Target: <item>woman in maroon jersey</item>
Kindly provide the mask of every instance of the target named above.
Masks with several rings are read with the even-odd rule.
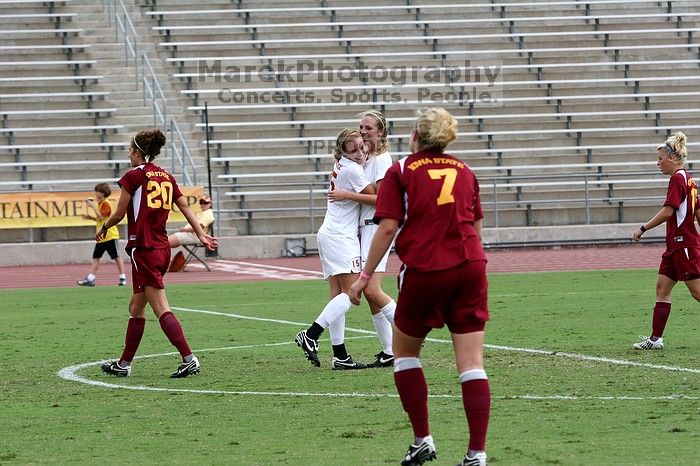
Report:
[[[399,294],[394,324],[393,347],[395,356],[394,379],[404,409],[408,414],[416,440],[410,447],[401,465],[416,465],[435,458],[436,452],[428,421],[428,390],[420,360],[422,345],[429,332],[446,324],[451,333],[469,429],[469,446],[461,465],[486,465],[485,442],[490,410],[490,388],[483,366],[484,327],[489,316],[487,302],[486,258],[481,243],[482,214],[478,183],[473,173],[463,161],[442,152],[457,136],[457,123],[453,116],[442,108],[431,108],[419,114],[410,142],[411,155],[393,164],[386,173],[377,199],[375,221],[379,220],[379,227],[373,239],[364,270],[351,289],[350,298],[359,305],[360,293],[367,285],[377,265],[401,226],[395,245],[396,251],[403,264],[399,279]]]
[[[127,251],[132,261],[133,294],[129,306],[130,317],[127,327],[124,350],[119,360],[101,365],[103,372],[118,376],[128,376],[131,372],[131,364],[144,332],[146,303],[150,305],[168,339],[178,349],[183,361],[176,371],[171,374],[171,378],[179,378],[200,372],[199,360],[192,354],[179,321],[171,311],[164,288],[163,278],[168,268],[170,260],[170,248],[166,228],[166,223],[174,202],[181,211],[202,243],[211,250],[217,247],[217,239],[204,233],[195,215],[190,209],[173,176],[164,169],[152,163],[166,141],[164,134],[158,129],[138,132],[130,142],[129,157],[132,168],[117,182],[122,189],[115,212],[104,224],[95,237],[99,241],[110,227],[118,224],[124,216],[128,217]]]
[[[633,344],[634,349],[640,350],[663,349],[664,345],[662,336],[671,310],[671,295],[674,287],[678,281],[684,281],[691,294],[696,300],[700,301],[700,235],[695,226],[696,216],[700,222],[700,214],[698,203],[698,188],[691,175],[683,168],[687,159],[686,136],[680,131],[670,136],[665,142],[657,147],[658,166],[663,173],[670,176],[666,199],[661,210],[650,220],[633,233],[632,239],[638,242],[646,231],[666,223],[666,250],[663,254],[658,274],[656,289],[656,301],[653,311],[651,336],[644,336],[640,342]]]

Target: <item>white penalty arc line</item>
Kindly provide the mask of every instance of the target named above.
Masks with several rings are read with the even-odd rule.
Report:
[[[116,384],[94,380],[77,374],[80,370],[107,362],[107,360],[100,360],[66,367],[58,371],[57,375],[66,380],[104,388],[136,390],[156,392],[175,392],[199,394],[218,394],[268,396],[327,397],[335,398],[353,397],[397,398],[397,393],[366,393],[350,392],[346,393],[254,391],[239,391],[153,387],[140,385],[134,386]],[[698,400],[698,397],[681,394],[648,397],[632,396],[587,396],[565,395],[536,395],[526,394],[495,397],[504,400],[566,400],[573,401],[582,400],[611,401],[680,400]],[[696,373],[700,372],[696,369],[651,364],[582,355],[574,353],[567,353],[534,349],[492,345],[485,345],[486,347],[498,350],[513,351],[553,356],[559,356],[576,359],[630,366],[637,366],[658,369]],[[299,326],[305,326],[305,323],[284,320],[247,316],[230,313],[174,307],[175,310],[250,320]],[[286,342],[249,345],[243,345],[196,350],[201,352],[281,346],[295,343],[286,340]],[[365,329],[347,328],[348,331],[365,334],[364,336],[348,337],[348,339],[366,338],[376,333]],[[432,394],[430,398],[459,399],[462,395]],[[163,353],[139,356],[139,359],[176,355],[176,352]],[[440,343],[451,343],[447,340],[430,338],[429,341]]]
[[[223,259],[216,262],[227,264],[242,265],[256,268],[277,270],[281,271],[299,273],[315,276],[323,276],[323,272],[305,269],[292,268],[288,267],[276,266],[267,264],[251,263],[241,261],[227,260]]]
[[[180,393],[205,394],[245,395],[262,396],[293,396],[297,397],[356,398],[398,398],[398,393],[371,393],[349,392],[345,393],[311,392],[250,391],[242,391],[153,387],[141,385],[125,385],[99,381],[76,374],[81,370],[107,362],[110,360],[100,360],[75,365],[63,368],[57,372],[57,375],[65,380],[103,388],[124,389],[142,391]],[[698,400],[698,397],[683,395],[656,396],[652,397],[622,396],[586,396],[564,395],[512,395],[508,396],[493,397],[504,400],[531,400],[535,401],[558,400],[576,401],[581,400],[622,401],[675,400]],[[281,342],[264,344],[231,346],[218,348],[198,349],[197,352],[206,352],[290,345],[295,342]],[[137,359],[142,359],[178,355],[177,351],[139,356]],[[462,395],[440,394],[430,394],[429,398],[442,399],[462,399]],[[347,339],[367,338],[367,336],[351,337]]]
[[[483,346],[490,349],[535,354],[546,356],[554,356],[561,357],[583,361],[598,362],[624,366],[637,367],[678,372],[684,372],[700,374],[700,369],[688,368],[677,366],[655,364],[587,355],[582,354],[530,348],[524,348],[486,344]],[[242,319],[306,327],[309,323],[296,322],[292,321],[248,316],[232,313],[194,309],[178,307],[173,307],[172,309],[185,312],[200,313]],[[346,327],[347,331],[358,333],[375,335],[375,332],[356,328]],[[431,338],[426,338],[426,341],[441,343],[452,343],[448,340]]]

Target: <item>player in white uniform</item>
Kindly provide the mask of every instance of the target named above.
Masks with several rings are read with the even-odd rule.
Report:
[[[384,367],[393,366],[394,358],[392,346],[392,327],[396,302],[382,290],[381,283],[388,259],[388,250],[380,262],[364,293],[370,307],[373,322],[383,350],[375,355],[375,361],[370,365],[374,367]],[[365,174],[370,182],[374,185],[377,192],[387,170],[392,164],[392,159],[388,149],[386,120],[383,113],[373,110],[361,113],[360,132],[368,149],[368,157],[363,167]],[[336,190],[328,193],[329,200],[352,200],[360,203],[359,231],[363,267],[367,258],[372,240],[378,227],[373,221],[375,211],[376,195],[369,195],[348,191]]]
[[[348,200],[334,201],[329,199],[325,217],[317,235],[318,250],[325,279],[328,279],[332,298],[308,330],[299,332],[295,339],[313,365],[320,367],[318,355],[318,340],[322,332],[329,327],[333,352],[332,369],[366,369],[366,365],[355,362],[347,352],[344,343],[345,315],[352,305],[346,291],[356,279],[362,265],[360,244],[358,236],[358,222],[360,207],[358,203]],[[365,194],[374,194],[374,187],[367,179],[361,166],[366,156],[362,137],[357,130],[345,129],[338,135],[334,151],[336,162],[332,171],[329,191],[339,190]]]

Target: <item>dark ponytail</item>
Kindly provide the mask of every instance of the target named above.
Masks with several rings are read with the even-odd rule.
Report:
[[[132,140],[131,144],[133,149],[139,150],[147,161],[151,161],[159,154],[161,149],[166,144],[166,138],[160,129],[154,128],[154,129],[139,131]]]

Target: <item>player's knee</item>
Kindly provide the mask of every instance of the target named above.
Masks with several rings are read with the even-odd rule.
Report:
[[[133,298],[129,304],[129,313],[130,317],[135,318],[145,318],[145,305],[142,305],[140,301]]]
[[[483,357],[481,352],[464,352],[459,354],[455,354],[456,358],[456,362],[457,368],[460,373],[471,370],[479,369],[483,369]]]
[[[670,301],[672,288],[671,286],[670,290],[665,284],[661,284],[657,283],[656,290],[656,297],[657,301]]]
[[[363,292],[365,297],[368,301],[372,303],[376,303],[381,300],[384,294],[380,287],[369,285]]]

